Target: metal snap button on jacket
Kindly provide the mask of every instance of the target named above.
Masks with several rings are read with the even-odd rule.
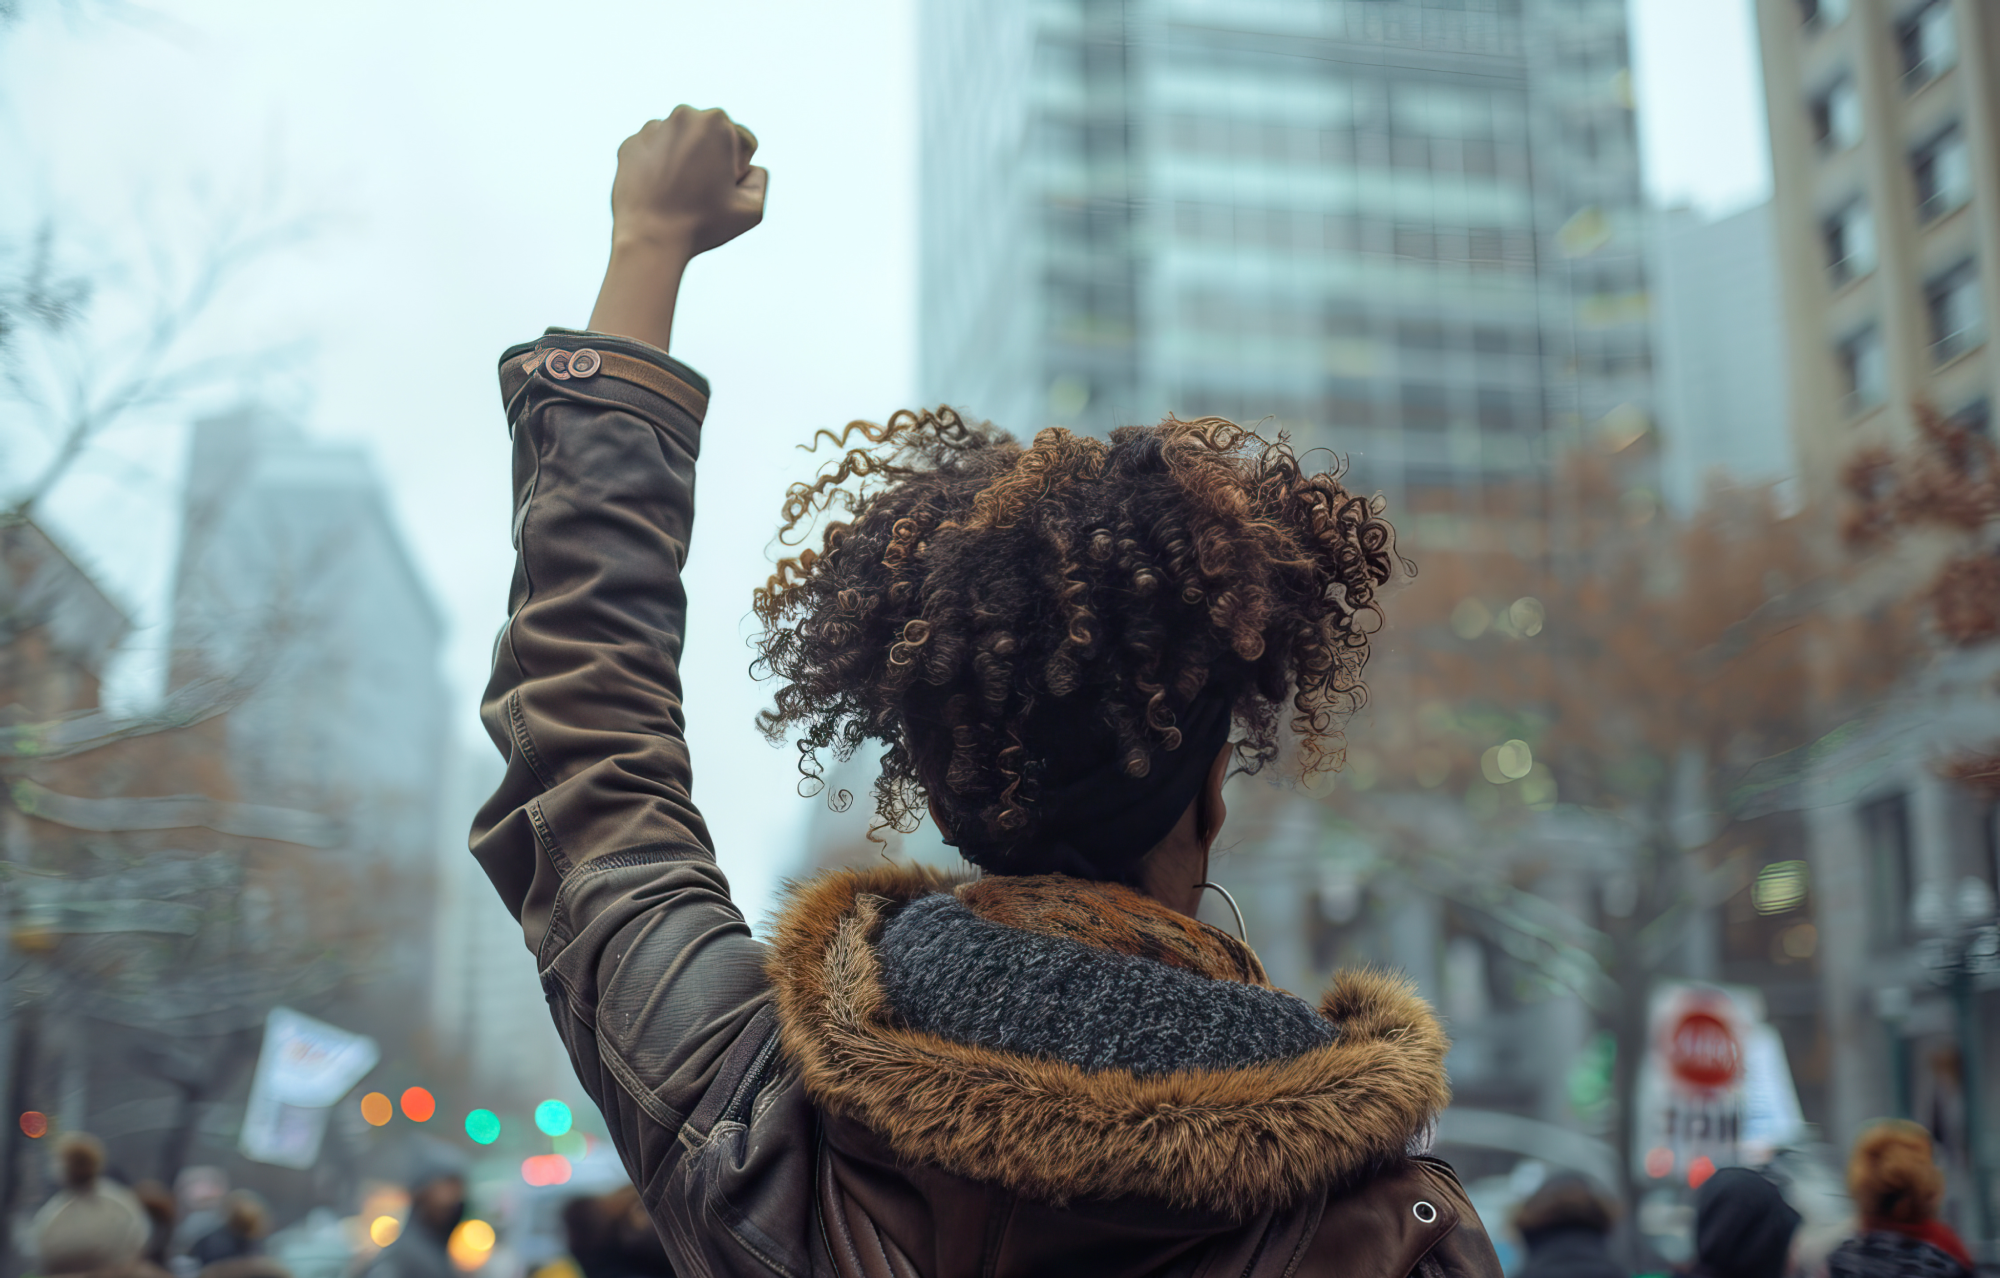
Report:
[[[602,360],[598,352],[589,348],[582,348],[568,354],[568,374],[574,378],[589,378],[601,368]]]
[[[1434,1223],[1438,1216],[1437,1209],[1429,1201],[1418,1201],[1412,1206],[1413,1215],[1422,1223],[1427,1224]]]
[[[550,376],[559,380],[567,380],[571,375],[570,370],[571,354],[563,350],[553,350],[548,354],[542,369]]]

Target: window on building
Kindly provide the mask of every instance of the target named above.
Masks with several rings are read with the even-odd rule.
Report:
[[[1478,423],[1482,431],[1514,431],[1526,425],[1529,420],[1520,397],[1512,390],[1500,388],[1482,387],[1476,391],[1476,411]]]
[[[1429,226],[1412,223],[1396,223],[1394,230],[1394,252],[1397,257],[1412,260],[1434,261],[1437,257],[1437,246],[1435,233]]]
[[[1401,389],[1402,424],[1405,430],[1443,431],[1450,425],[1450,413],[1446,389],[1440,385],[1425,383],[1404,383]]]
[[[1822,234],[1830,273],[1836,287],[1873,271],[1876,265],[1876,244],[1872,215],[1864,201],[1856,200],[1828,217],[1822,225]]]
[[[1897,33],[1906,84],[1914,86],[1926,83],[1950,68],[1956,60],[1957,45],[1954,17],[1949,0],[1933,0],[1898,23]]]
[[[1909,937],[1908,909],[1913,885],[1912,847],[1907,796],[1898,792],[1863,805],[1859,812],[1864,851],[1867,861],[1871,936],[1878,951],[1899,948]]]
[[[1451,465],[1440,463],[1411,462],[1404,464],[1403,481],[1407,493],[1431,493],[1455,488],[1461,477],[1459,471]]]
[[[1971,197],[1971,175],[1970,158],[1962,128],[1954,124],[1917,150],[1911,157],[1920,215],[1926,221],[1932,220],[1965,204]]]
[[[1813,101],[1811,112],[1815,139],[1825,151],[1839,151],[1851,148],[1861,140],[1863,127],[1860,99],[1852,77],[1844,77],[1835,82]]]
[[[1984,307],[1975,263],[1968,259],[1930,281],[1925,290],[1926,305],[1931,326],[1933,356],[1939,362],[1946,361],[1984,341]]]
[[[1323,416],[1326,421],[1338,427],[1365,427],[1374,425],[1376,415],[1372,384],[1366,380],[1351,378],[1329,378],[1326,383],[1323,401]]]
[[[1886,394],[1886,365],[1884,352],[1878,330],[1871,326],[1854,334],[1840,344],[1837,350],[1847,413],[1854,414],[1882,404]]]
[[[1983,396],[1966,403],[1951,415],[1951,422],[1979,436],[1991,437],[1993,428],[1991,402]]]
[[[1405,321],[1397,325],[1397,338],[1399,346],[1407,350],[1422,352],[1432,352],[1444,350],[1448,345],[1446,331],[1443,326],[1435,323],[1418,321]]]

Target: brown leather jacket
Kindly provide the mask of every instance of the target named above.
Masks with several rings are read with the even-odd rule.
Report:
[[[678,677],[695,465],[707,383],[657,349],[605,335],[556,331],[502,356],[501,383],[513,443],[517,568],[481,717],[509,766],[473,828],[473,851],[526,931],[557,1026],[681,1274],[1002,1277],[1018,1275],[1499,1275],[1478,1219],[1447,1165],[1413,1153],[1446,1098],[1443,1033],[1403,983],[1371,974],[1343,977],[1318,1007],[1338,1031],[1295,1056],[1161,1074],[1096,1069],[916,1031],[889,1010],[878,947],[884,925],[910,902],[952,892],[987,925],[1062,935],[1084,955],[1194,969],[1194,986],[1262,983],[1262,968],[1223,934],[1193,924],[1180,933],[1133,894],[1097,901],[1112,917],[1080,931],[1032,894],[996,895],[928,875],[886,870],[825,876],[797,889],[769,947],[754,940],[730,896],[692,792]]]

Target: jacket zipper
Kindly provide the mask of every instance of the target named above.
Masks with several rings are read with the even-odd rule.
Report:
[[[748,1124],[751,1111],[762,1085],[764,1075],[777,1051],[779,1036],[775,1027],[769,1038],[753,1060],[728,1108],[726,1120]]]

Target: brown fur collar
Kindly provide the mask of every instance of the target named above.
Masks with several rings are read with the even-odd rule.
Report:
[[[990,1183],[1040,1202],[1135,1195],[1242,1218],[1289,1205],[1396,1158],[1448,1103],[1444,1033],[1406,979],[1369,971],[1343,973],[1320,1001],[1320,1013],[1342,1029],[1338,1041],[1298,1056],[1229,1070],[1193,1070],[1151,1078],[1113,1069],[1089,1074],[1069,1064],[960,1043],[896,1025],[888,1010],[873,944],[886,917],[909,899],[962,886],[933,870],[887,868],[831,872],[795,887],[778,920],[767,968],[777,996],[783,1046],[816,1104],[856,1119],[883,1137],[900,1158]],[[1049,928],[1049,910],[1029,911]]]
[[[956,897],[977,915],[996,923],[1044,935],[1075,940],[1115,952],[1159,961],[1216,979],[1236,981],[1271,988],[1261,963],[1246,945],[1218,929],[1187,916],[1131,888],[1119,884],[1090,881],[1063,875],[985,877],[956,887]]]

